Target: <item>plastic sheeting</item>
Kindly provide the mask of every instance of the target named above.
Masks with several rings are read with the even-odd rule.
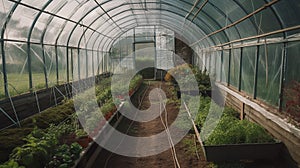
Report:
[[[294,80],[299,81],[297,61],[300,24],[300,1],[296,0],[208,0],[142,0],[67,0],[0,0],[1,55],[1,95],[9,96],[31,91],[53,85],[91,76],[103,72],[111,70],[113,62],[108,55],[111,49],[124,34],[137,27],[148,26],[161,26],[174,32],[184,38],[186,43],[194,49],[195,53],[194,63],[214,74],[217,80],[230,85],[254,97],[276,106],[282,101],[281,93],[284,85]],[[121,49],[121,55],[130,54],[130,50]],[[128,43],[133,42],[127,39]],[[132,44],[127,45],[131,48]]]

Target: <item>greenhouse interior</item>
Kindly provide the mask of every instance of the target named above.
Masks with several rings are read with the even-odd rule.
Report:
[[[0,134],[0,168],[134,168],[139,167],[182,168],[300,168],[300,0],[294,0],[0,0]]]

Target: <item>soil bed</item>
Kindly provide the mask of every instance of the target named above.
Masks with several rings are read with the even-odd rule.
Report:
[[[129,157],[113,154],[107,150],[103,150],[98,157],[93,167],[100,167],[115,168],[117,167],[136,168],[158,167],[165,168],[175,167],[174,162],[172,155],[171,149],[153,156],[145,157]],[[207,162],[205,161],[202,153],[198,150],[199,160],[195,151],[190,151],[191,145],[187,142],[196,142],[193,135],[189,134],[179,143],[175,146],[177,157],[181,167],[184,168],[192,167],[203,168],[209,167]],[[135,122],[131,124],[131,120],[126,118],[119,124],[118,130],[125,133],[130,125],[130,130],[128,133],[128,135],[139,137],[145,137],[153,135],[165,131],[161,119],[159,117],[151,121],[143,123]],[[168,115],[168,124],[169,126],[176,117],[178,113],[178,108],[176,107],[176,103],[168,103],[166,107]],[[141,109],[146,109],[150,106],[150,102],[148,98],[150,91],[155,88],[159,88],[160,82],[150,82],[150,85],[145,94],[145,98],[142,103]],[[174,88],[166,83],[162,83],[161,89],[165,91],[167,97],[177,96],[170,91]],[[161,142],[151,142],[154,144],[158,144]],[[122,142],[124,143],[120,145],[126,145],[126,142]],[[198,148],[200,146],[197,142]],[[161,115],[164,117],[164,113]]]

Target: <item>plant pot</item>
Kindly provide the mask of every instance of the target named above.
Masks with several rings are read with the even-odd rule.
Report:
[[[109,120],[113,113],[112,112],[108,112],[105,116],[105,119],[108,120]]]
[[[129,91],[129,96],[132,96],[134,92],[134,89],[133,89]]]
[[[93,142],[93,138],[89,136],[88,135],[88,140],[89,144],[91,142]]]
[[[83,137],[78,137],[76,140],[77,143],[81,146],[83,147],[81,148],[87,148],[90,142],[91,142],[91,138],[88,136],[81,136]]]
[[[284,145],[280,142],[275,142],[277,143],[266,143],[244,144],[228,144],[224,145],[204,146],[206,160],[209,162],[228,161],[250,160],[273,160],[279,158],[280,153],[283,146]]]
[[[75,142],[76,142],[76,134],[74,133],[67,135],[61,137],[59,141],[61,144],[65,144],[70,145]]]

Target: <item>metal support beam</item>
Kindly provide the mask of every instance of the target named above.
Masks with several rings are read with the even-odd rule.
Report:
[[[207,38],[209,38],[211,36],[221,32],[242,22],[247,19],[260,12],[273,5],[278,2],[280,1],[278,0],[274,0],[266,4],[264,4],[264,5],[253,12],[245,16],[231,24],[228,25],[220,29],[209,34],[192,44],[190,45],[193,46]]]
[[[282,54],[281,67],[280,81],[279,86],[279,99],[278,103],[279,107],[279,111],[282,111],[283,110],[284,94],[284,89],[286,78],[287,59],[287,48],[288,44],[286,43],[284,43]]]
[[[154,26],[154,54],[155,52],[154,58],[155,56],[154,61],[154,80],[156,80],[157,76],[157,58],[156,43],[156,26]]]
[[[81,72],[80,61],[81,63],[80,59],[81,61],[80,56],[80,49],[77,49],[77,56],[78,62],[77,60],[78,66],[77,64],[78,68],[78,72],[77,70],[78,76],[78,80],[81,80],[81,75],[80,70]],[[76,50],[75,48],[74,50]],[[72,64],[73,64],[73,63],[72,62]],[[74,79],[73,78],[73,80],[74,80]]]
[[[229,86],[231,82],[230,80],[231,66],[231,58],[232,60],[231,56],[233,51],[232,50],[234,49],[230,49],[229,52],[229,59],[228,68],[227,81],[227,86]]]
[[[220,71],[220,82],[222,82],[223,74],[223,65],[224,67],[223,62],[223,58],[224,50],[222,50],[221,53],[221,59],[220,63],[221,61],[220,66],[221,64]]]
[[[46,88],[48,88],[48,78],[46,64],[45,53],[45,49],[43,43],[42,44],[42,52],[43,66],[44,75],[45,83]]]
[[[2,68],[3,72],[4,88],[5,96],[7,97],[9,96],[8,85],[7,75],[6,66],[6,58],[4,44],[5,46],[4,41],[4,36],[7,26],[7,25],[9,22],[12,16],[21,0],[16,1],[19,3],[14,4],[7,16],[5,21],[3,25],[3,27],[1,31],[1,44],[2,60]]]
[[[58,63],[59,65],[58,58],[58,48],[59,47],[55,46],[55,52],[56,66],[56,81],[57,79],[56,84],[59,85],[59,72]]]
[[[238,91],[241,91],[241,86],[242,78],[241,80],[242,76],[242,68],[243,54],[243,48],[241,48],[240,53],[240,60],[239,65],[240,65],[239,69],[239,73],[238,86]]]
[[[34,28],[38,20],[41,15],[50,4],[53,0],[48,0],[46,4],[40,9],[38,14],[36,16],[32,23],[31,27],[30,27],[27,39],[27,61],[29,77],[29,89],[31,93],[33,90],[33,86],[32,71],[31,62],[32,64],[31,55],[31,45],[30,40],[31,42],[31,36]],[[43,45],[42,44],[43,54],[43,60],[44,68],[45,84],[47,88],[48,86],[47,73],[45,65],[45,58]]]
[[[258,68],[259,60],[260,50],[260,46],[257,46],[256,56],[255,65],[254,83],[253,98],[256,99],[257,97],[257,90],[258,76]]]

